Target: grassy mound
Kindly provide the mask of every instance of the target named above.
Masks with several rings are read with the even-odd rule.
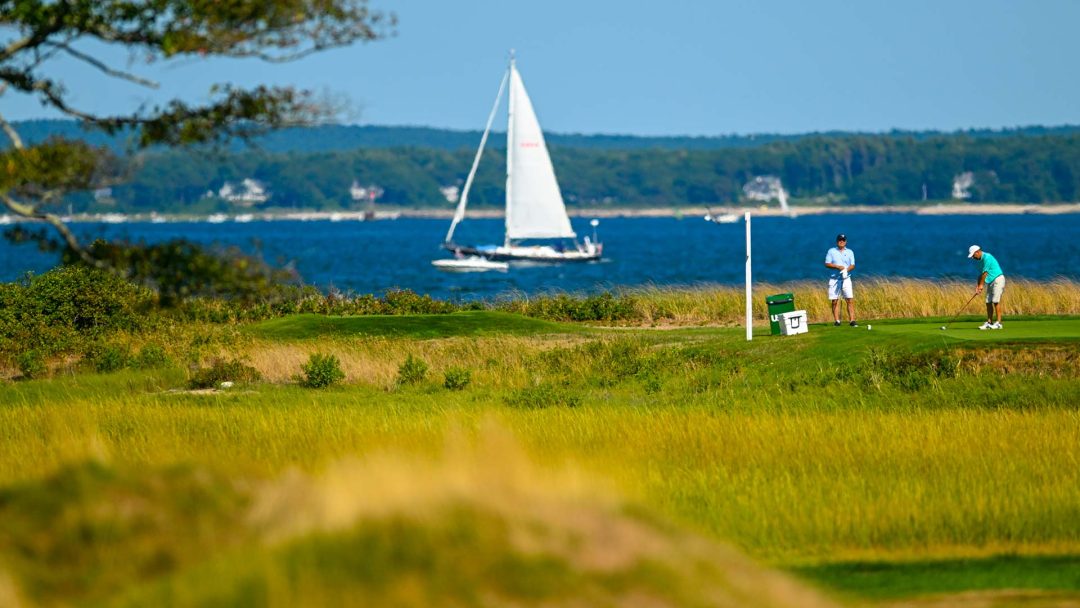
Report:
[[[527,335],[549,333],[572,333],[582,331],[578,328],[504,312],[486,311],[468,311],[449,314],[431,315],[415,315],[325,316],[312,314],[296,315],[265,321],[252,326],[247,330],[254,336],[267,339],[284,340],[313,339],[324,337],[359,337],[368,336],[391,337],[405,337],[417,339],[432,339],[458,336],[513,335]]]
[[[648,517],[578,473],[538,470],[510,442],[488,429],[479,448],[451,446],[444,458],[436,460],[389,456],[340,463],[317,475],[291,473],[270,482],[238,484],[204,470],[121,472],[100,463],[71,467],[41,482],[8,488],[0,505],[6,520],[0,538],[0,557],[9,568],[10,585],[26,604],[84,604],[122,606],[507,606],[661,606],[826,607],[834,604],[784,575],[758,567],[731,550]]]

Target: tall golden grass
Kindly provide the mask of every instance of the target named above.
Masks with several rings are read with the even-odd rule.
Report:
[[[248,521],[276,546],[312,534],[348,533],[359,523],[401,518],[417,527],[430,526],[450,513],[473,512],[491,515],[506,529],[510,551],[548,562],[564,562],[572,566],[576,577],[605,576],[610,584],[589,588],[585,594],[552,598],[555,604],[586,605],[661,606],[692,605],[711,606],[827,608],[836,604],[785,575],[762,568],[730,548],[648,518],[633,515],[626,502],[613,487],[569,464],[540,467],[522,450],[516,439],[490,418],[480,418],[471,429],[451,429],[441,455],[423,458],[399,453],[385,453],[337,462],[315,475],[292,472],[263,486],[254,501]],[[653,576],[641,576],[639,568],[648,563]],[[296,587],[296,581],[281,580],[282,588]],[[477,551],[506,549],[499,547],[476,546]],[[473,559],[482,562],[488,556],[474,554]],[[305,595],[293,593],[302,606]]]
[[[397,381],[398,368],[408,355],[419,358],[429,365],[429,379],[441,383],[442,374],[450,368],[465,367],[471,371],[473,382],[490,386],[503,386],[519,384],[528,376],[530,361],[540,352],[584,341],[584,336],[556,336],[517,337],[513,336],[453,338],[418,340],[395,338],[333,339],[284,343],[258,340],[228,352],[238,352],[267,380],[273,382],[288,382],[295,378],[302,365],[312,353],[333,352],[340,360],[346,383],[362,383],[385,389],[392,389]]]
[[[1080,552],[1080,471],[1080,411],[1018,403],[1020,409],[857,407],[836,411],[815,409],[805,394],[747,395],[723,389],[666,405],[648,405],[650,398],[613,389],[598,390],[584,407],[525,410],[502,407],[499,392],[451,392],[426,388],[376,393],[358,388],[320,393],[270,385],[254,392],[213,397],[146,392],[137,382],[135,392],[116,391],[132,380],[118,379],[100,390],[73,380],[57,393],[26,392],[0,410],[0,484],[48,474],[67,463],[100,458],[138,467],[190,462],[240,475],[275,476],[292,466],[316,472],[335,460],[387,450],[400,454],[437,455],[449,433],[472,435],[494,418],[540,463],[571,463],[599,478],[609,479],[623,492],[651,508],[735,545],[753,556],[786,563],[856,557],[945,557],[1002,552]],[[872,398],[848,386],[850,401]]]
[[[974,281],[870,278],[866,280],[854,279],[856,318],[871,319],[950,316],[959,312],[974,315],[985,314],[985,299],[979,295],[963,308],[974,292]],[[640,317],[648,324],[703,325],[707,324],[734,325],[743,323],[745,318],[745,291],[740,286],[663,287],[654,286],[623,290],[622,295],[630,297]],[[1008,279],[1003,300],[1004,315],[1080,315],[1080,282],[1061,278],[1048,281]],[[756,283],[753,287],[753,311],[755,322],[764,323],[767,316],[765,295],[794,293],[796,308],[806,310],[811,322],[826,322],[832,320],[831,304],[827,297],[826,282],[803,282],[778,284]]]

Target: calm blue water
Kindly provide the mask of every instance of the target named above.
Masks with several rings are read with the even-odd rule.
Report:
[[[442,298],[491,298],[515,292],[592,291],[621,286],[715,283],[742,284],[744,272],[744,224],[715,225],[696,218],[603,219],[599,231],[607,259],[599,263],[552,266],[512,267],[509,272],[453,274],[436,271],[429,262],[446,255],[438,248],[448,226],[448,221],[418,219],[372,222],[253,222],[245,224],[168,223],[164,224],[76,225],[82,237],[102,236],[155,241],[181,236],[201,242],[237,245],[251,252],[258,245],[267,261],[292,262],[307,283],[359,293],[380,293],[389,288],[408,288]],[[857,276],[975,279],[977,265],[966,257],[967,247],[975,242],[996,256],[1008,277],[1042,279],[1064,276],[1080,280],[1080,215],[937,216],[893,215],[830,215],[789,218],[754,217],[753,222],[754,280],[774,282],[826,278],[823,259],[837,232],[845,232],[857,257]],[[10,281],[29,270],[41,272],[56,264],[55,256],[39,253],[31,246],[14,246],[0,241],[0,279]],[[469,220],[458,229],[457,240],[463,243],[501,242],[502,220]],[[587,219],[573,219],[578,235],[592,234]]]

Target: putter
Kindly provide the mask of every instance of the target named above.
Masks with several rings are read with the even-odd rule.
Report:
[[[968,306],[973,299],[980,293],[975,291],[969,299],[946,324],[941,327],[941,330],[946,330],[948,326],[958,318]]]

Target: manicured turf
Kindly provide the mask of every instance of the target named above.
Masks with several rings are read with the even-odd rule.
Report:
[[[799,575],[833,589],[868,598],[895,598],[966,591],[1015,590],[1070,591],[1080,589],[1080,555],[1059,556],[997,556],[988,558],[903,562],[854,562],[830,564],[793,570]]]
[[[342,337],[374,336],[430,339],[457,336],[476,336],[502,334],[522,335],[579,332],[582,328],[507,313],[490,311],[472,311],[441,315],[413,315],[329,316],[310,314],[296,315],[265,321],[249,327],[247,331],[258,337],[277,340],[291,340],[314,339],[327,336]]]
[[[846,324],[837,327],[827,324],[813,324],[806,335],[779,338],[763,335],[764,339],[808,340],[813,342],[811,349],[815,351],[839,350],[848,354],[855,348],[902,346],[906,350],[934,349],[973,343],[1065,343],[1080,342],[1080,318],[1054,317],[1023,317],[1006,320],[1003,330],[979,330],[982,319],[965,318],[953,323],[945,330],[940,330],[948,319],[934,318],[922,320],[902,320],[860,321],[860,326],[854,329]],[[867,329],[868,323],[873,329]]]
[[[869,322],[873,325],[872,333],[901,334],[938,340],[944,345],[950,341],[965,340],[1004,342],[1040,340],[1068,341],[1080,340],[1080,319],[1056,317],[1023,317],[1003,320],[1004,330],[981,330],[977,328],[984,322],[981,318],[964,318],[949,325],[946,330],[940,330],[948,320],[905,321],[884,321],[880,323]]]

